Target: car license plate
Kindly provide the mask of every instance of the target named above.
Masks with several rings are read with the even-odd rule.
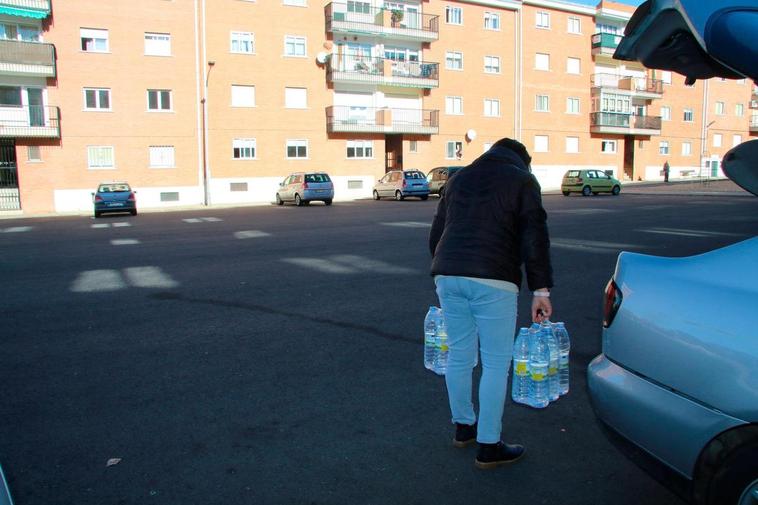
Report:
[[[120,202],[109,202],[107,205],[107,206],[112,207],[122,207],[124,204]]]

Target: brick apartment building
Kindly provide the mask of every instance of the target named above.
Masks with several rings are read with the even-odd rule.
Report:
[[[337,199],[369,197],[374,182],[391,168],[416,168],[426,172],[435,166],[468,164],[504,135],[521,139],[533,154],[533,170],[545,189],[556,188],[567,168],[599,168],[627,180],[662,179],[661,166],[668,160],[672,178],[718,175],[721,157],[733,146],[758,133],[758,96],[753,82],[714,79],[686,87],[681,76],[611,59],[633,7],[604,1],[593,7],[554,0],[477,0],[338,1],[316,4],[311,0],[65,0],[0,0],[0,213],[78,212],[91,210],[91,193],[100,181],[127,180],[137,190],[140,208],[203,204],[269,202],[283,177],[293,171],[325,170],[333,177]]]

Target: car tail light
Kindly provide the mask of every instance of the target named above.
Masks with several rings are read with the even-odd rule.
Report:
[[[603,325],[606,329],[611,325],[619,309],[623,299],[622,291],[618,287],[613,278],[611,278],[608,283],[605,289],[603,320]]]
[[[581,178],[577,178],[576,181],[577,184],[581,184],[583,183],[583,179]]]
[[[136,201],[136,197],[134,193],[130,193],[129,198],[128,196],[128,201]]]
[[[97,195],[95,195],[94,201],[97,202],[102,202],[103,200],[103,198],[101,196]]]
[[[309,182],[304,182],[303,187],[303,189],[307,189],[309,188],[308,183]]]
[[[407,187],[407,180],[405,179],[403,179],[402,187],[404,188]]]

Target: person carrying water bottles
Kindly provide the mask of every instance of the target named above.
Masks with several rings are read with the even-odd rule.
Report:
[[[504,138],[494,144],[492,148],[450,179],[439,202],[430,233],[429,245],[432,256],[431,272],[447,325],[449,354],[446,381],[452,420],[456,427],[453,443],[457,448],[478,442],[475,466],[485,469],[516,461],[524,455],[524,446],[501,442],[502,419],[516,324],[517,301],[522,279],[521,264],[525,267],[528,287],[533,293],[530,316],[535,323],[549,318],[553,311],[549,296],[553,283],[546,213],[541,203],[541,188],[530,170],[531,157],[524,146],[516,140]],[[479,412],[478,423],[472,400],[472,373],[478,351],[481,351],[482,373],[479,385]]]

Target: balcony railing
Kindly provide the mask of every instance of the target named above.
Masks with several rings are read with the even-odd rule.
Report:
[[[29,75],[51,77],[55,77],[56,73],[55,52],[55,47],[51,44],[10,40],[0,40],[0,74]]]
[[[439,130],[439,110],[383,108],[374,108],[354,106],[331,106],[326,108],[327,126],[327,132],[332,133],[340,132],[389,133],[428,134],[437,134]]]
[[[367,83],[420,88],[433,88],[438,86],[439,80],[439,63],[408,61],[396,61],[383,58],[365,58],[339,55],[335,54],[330,57],[327,72],[327,77],[330,82],[355,83]]]
[[[661,97],[663,93],[663,81],[661,80],[644,77],[624,76],[620,76],[612,74],[593,74],[591,78],[592,88],[608,88],[626,90],[632,91],[636,94],[655,96],[657,98]]]
[[[52,106],[16,106],[0,104],[0,138],[60,138],[59,108]]]
[[[361,35],[382,36],[401,40],[432,41],[437,40],[439,36],[439,16],[435,15],[423,14],[414,10],[362,7],[352,3],[331,3],[325,6],[326,33],[347,33]]]
[[[49,15],[51,8],[50,0],[0,0],[0,7],[7,7],[13,9],[19,9],[23,11],[40,11],[37,17],[41,19]],[[23,14],[28,16],[28,12]],[[12,12],[7,13],[12,15]]]
[[[659,135],[661,128],[661,117],[657,116],[644,116],[620,113],[602,112],[594,112],[590,115],[591,123],[590,123],[592,133],[611,133],[649,135]]]
[[[616,48],[623,37],[622,35],[607,33],[597,33],[592,36],[592,54],[595,55],[599,54],[612,55],[615,51]]]

